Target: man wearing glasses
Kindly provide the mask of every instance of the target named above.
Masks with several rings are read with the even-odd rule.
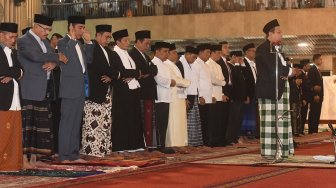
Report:
[[[33,167],[38,164],[36,161],[52,155],[53,149],[53,136],[50,104],[53,99],[54,101],[55,94],[52,69],[53,70],[60,62],[67,63],[67,59],[63,54],[55,53],[54,52],[46,38],[51,30],[53,19],[39,14],[35,14],[33,27],[24,35],[18,39],[18,58],[26,72],[21,81],[22,101],[22,118],[23,136],[24,160],[26,163],[30,159],[30,163]]]

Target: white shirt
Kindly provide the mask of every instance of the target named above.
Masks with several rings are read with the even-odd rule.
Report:
[[[211,74],[209,66],[202,60],[198,57],[193,64],[197,65],[200,67],[199,76],[199,97],[203,97],[205,99],[205,103],[210,104],[208,103],[212,103],[212,92],[213,90],[211,78]]]
[[[180,58],[180,60],[182,63],[184,70],[184,75],[185,79],[190,80],[191,82],[190,86],[187,88],[186,89],[187,95],[198,95],[199,76],[199,67],[198,65],[190,64],[186,60],[184,55],[183,54]]]
[[[254,79],[255,84],[256,82],[257,76],[257,72],[256,65],[253,61],[249,60],[246,56],[245,58],[246,60],[249,64],[252,70],[253,75]]]
[[[30,28],[29,32],[37,41],[39,44],[43,52],[43,53],[47,53],[47,49],[45,45],[41,39],[42,38],[38,37]],[[47,71],[47,79],[51,78],[50,77],[51,72],[49,71]]]
[[[183,78],[181,73],[176,64],[168,59],[164,62],[164,63],[170,67],[172,77],[176,82],[176,86],[172,87],[172,99],[173,101],[178,98],[181,99],[186,99],[187,97],[186,88],[189,87],[191,82],[188,80]]]
[[[168,65],[162,62],[159,58],[155,57],[154,57],[152,61],[157,67],[158,68],[158,72],[156,76],[154,78],[157,84],[157,100],[154,101],[157,103],[161,103],[159,102],[168,103],[172,102],[172,89],[170,86],[172,78],[171,71]]]
[[[126,50],[122,49],[118,46],[116,45],[114,48],[114,50],[119,56],[122,62],[125,69],[136,69],[136,65],[132,58],[131,58]],[[141,87],[138,81],[134,77],[128,84],[129,89],[133,90]]]
[[[75,48],[80,61],[82,68],[83,73],[85,73],[85,69],[86,71],[85,67],[84,60],[82,52],[78,43],[75,45]],[[74,40],[78,41],[76,39],[72,39],[70,35],[68,35],[69,38],[73,40]]]
[[[213,97],[215,97],[217,101],[222,101],[223,91],[222,92],[222,87],[225,86],[226,82],[225,82],[224,78],[220,65],[218,65],[215,61],[210,58],[209,59],[206,63],[209,66],[210,70],[211,80],[213,89],[212,96]]]
[[[232,85],[232,77],[231,70],[230,66],[229,66],[227,61],[225,57],[220,57],[223,59],[224,63],[228,70],[228,74],[229,76],[228,81],[228,85]]]
[[[104,54],[109,65],[110,65],[110,64],[107,52],[106,51],[103,46],[102,47],[99,43],[99,45],[101,48]]]
[[[8,110],[16,111],[21,110],[20,100],[19,95],[19,86],[16,80],[13,77],[14,88],[13,97],[10,109]],[[13,63],[11,55],[12,51],[10,48],[6,47],[5,46],[4,51],[5,53],[8,61],[9,67],[13,67]],[[22,74],[22,69],[21,71],[21,76]]]

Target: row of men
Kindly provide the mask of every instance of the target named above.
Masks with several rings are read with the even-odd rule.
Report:
[[[2,40],[4,52],[11,51],[5,62],[9,62],[5,70],[12,70],[0,76],[6,89],[2,106],[3,118],[15,118],[15,120],[1,119],[7,123],[7,129],[18,132],[21,115],[18,111],[22,109],[23,145],[24,151],[23,160],[25,166],[34,165],[39,155],[47,156],[52,154],[53,136],[50,105],[56,94],[54,72],[56,65],[61,68],[59,94],[61,101],[61,114],[59,126],[58,149],[60,162],[85,162],[79,158],[79,153],[102,156],[111,152],[143,148],[145,143],[151,144],[151,128],[156,128],[157,145],[162,152],[171,153],[165,146],[205,145],[214,146],[222,146],[236,141],[242,124],[245,102],[249,106],[246,120],[248,125],[253,120],[255,126],[256,112],[254,89],[247,87],[249,80],[254,88],[257,78],[257,69],[253,61],[255,50],[254,44],[247,44],[243,50],[247,57],[243,60],[241,51],[231,52],[231,64],[225,59],[229,54],[228,44],[225,42],[219,45],[200,44],[197,48],[188,45],[185,54],[178,60],[175,46],[164,42],[158,42],[154,45],[155,54],[152,60],[145,53],[150,47],[150,31],[137,31],[135,46],[128,53],[129,39],[127,30],[116,31],[112,34],[116,44],[112,51],[106,47],[111,36],[112,25],[96,25],[96,38],[92,42],[90,35],[85,29],[85,18],[80,16],[72,16],[68,18],[68,34],[58,42],[58,53],[54,52],[49,43],[45,40],[51,30],[52,19],[42,15],[35,15],[33,28],[18,40],[18,57],[13,47],[16,39],[17,25],[13,23],[2,23],[0,29],[3,36]],[[5,160],[5,164],[19,165],[21,147],[8,147],[9,151],[1,151],[3,155],[15,154],[11,160],[16,160],[14,164]],[[20,146],[20,136],[10,136],[11,141],[4,144]],[[274,21],[266,24],[266,34],[278,26]],[[80,129],[82,122],[82,147],[80,150]],[[250,79],[246,75],[247,65],[250,69]],[[85,44],[80,43],[81,38]]]

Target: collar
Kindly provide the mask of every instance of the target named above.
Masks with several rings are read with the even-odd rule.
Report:
[[[255,65],[254,61],[253,61],[246,57],[243,58],[247,60],[246,61],[250,64],[254,66]]]
[[[135,44],[134,47],[134,48],[140,52],[142,54],[144,53],[140,51],[136,46]]]
[[[319,67],[314,63],[313,64],[319,71]]]
[[[0,45],[3,49],[7,46],[5,44],[1,43],[0,42]]]
[[[30,29],[29,32],[39,43],[42,41],[40,37],[38,36]]]

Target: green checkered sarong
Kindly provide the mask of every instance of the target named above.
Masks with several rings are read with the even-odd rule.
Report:
[[[261,151],[261,155],[267,157],[275,156],[276,150],[276,145],[275,122],[275,106],[276,100],[267,99],[263,99],[259,98],[258,100],[259,104],[260,122],[260,137]],[[294,154],[293,136],[292,134],[291,119],[289,109],[290,111],[289,92],[289,85],[286,81],[285,89],[282,98],[278,102],[278,115],[280,116],[284,114],[284,118],[278,120],[278,135],[280,139],[282,144],[281,148],[279,148],[280,154],[283,158],[287,158],[290,154]]]

